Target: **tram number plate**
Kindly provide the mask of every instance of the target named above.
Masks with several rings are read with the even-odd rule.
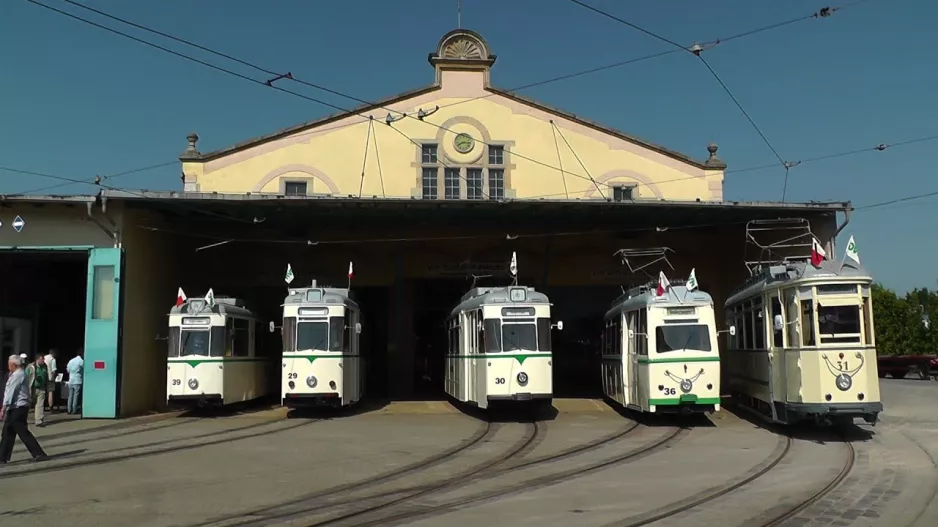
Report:
[[[501,378],[497,377],[496,379],[495,377],[495,384],[505,384],[506,381],[505,378]]]
[[[676,393],[676,389],[674,388],[665,388],[664,387],[663,392],[665,395],[675,395]]]
[[[848,363],[847,361],[838,361],[837,364],[839,371],[847,371],[849,370]]]
[[[179,379],[172,379],[172,385],[175,386],[181,385],[181,380]]]
[[[288,379],[296,379],[298,375],[297,373],[288,373]]]

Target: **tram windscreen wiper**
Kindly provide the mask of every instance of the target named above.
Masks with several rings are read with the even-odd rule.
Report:
[[[296,350],[327,350],[327,346],[329,335],[329,327],[327,322],[323,321],[318,321],[312,322],[302,321],[298,323],[297,332],[297,339]]]
[[[536,329],[534,324],[503,324],[502,329],[504,345],[503,346],[504,351],[532,350],[537,350]]]

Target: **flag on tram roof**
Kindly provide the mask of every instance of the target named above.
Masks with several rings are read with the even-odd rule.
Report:
[[[663,271],[659,271],[659,281],[656,293],[657,296],[661,296],[665,294],[665,292],[669,290],[671,286],[670,282],[668,280]]]
[[[352,278],[354,274],[353,267],[353,263],[354,262],[350,261],[348,271],[348,278],[350,279]]]
[[[181,306],[187,299],[187,297],[181,287],[178,288],[176,303],[176,306]]]
[[[853,235],[851,235],[847,244],[845,252],[845,260],[848,258],[852,260],[859,265],[860,261],[858,253],[858,249]]]
[[[509,269],[512,276],[517,276],[517,261],[516,252],[514,252],[513,251]]]
[[[695,268],[692,268],[689,276],[686,282],[685,286],[688,291],[692,291],[698,289],[698,284],[695,273]]]
[[[207,293],[205,297],[206,302],[209,308],[210,307],[211,308],[215,306],[215,296],[213,291],[214,290],[210,288]]]
[[[293,271],[290,263],[288,263],[285,275],[284,280],[287,284],[289,284],[293,281],[294,277],[294,273]]]
[[[821,263],[826,257],[826,253],[821,246],[820,242],[816,238],[812,238],[812,244],[811,261],[812,265],[816,267],[820,267]]]

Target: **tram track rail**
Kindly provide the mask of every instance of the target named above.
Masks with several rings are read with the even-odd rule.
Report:
[[[170,453],[185,451],[239,441],[292,430],[313,424],[319,420],[310,420],[278,427],[288,420],[278,419],[261,422],[239,427],[184,437],[161,440],[137,445],[131,445],[95,452],[81,453],[70,456],[64,454],[66,461],[58,463],[53,455],[50,460],[37,465],[27,461],[12,463],[0,470],[0,480],[29,476],[36,474],[54,472],[95,465],[100,465]],[[172,443],[229,435],[257,429],[264,427],[270,427],[275,429],[249,433],[230,437],[222,437],[194,444],[184,444],[124,454],[110,455],[116,453],[162,446]],[[16,470],[24,467],[29,467],[24,470]]]
[[[421,490],[409,493],[402,497],[362,508],[323,520],[307,524],[307,527],[323,527],[387,509],[406,502],[410,500],[448,489],[479,473],[504,463],[514,458],[525,454],[545,432],[546,427],[538,422],[529,423],[528,432],[522,438],[503,453],[454,475],[430,484]],[[298,518],[295,513],[292,518],[278,518],[277,521],[300,519],[307,513],[303,512]]]
[[[389,514],[354,524],[355,527],[369,527],[398,525],[402,523],[425,519],[445,514],[461,507],[480,504],[512,495],[541,489],[565,482],[624,463],[633,462],[667,448],[681,440],[687,433],[687,429],[679,427],[649,443],[642,445],[616,456],[557,473],[531,478],[519,483],[512,484],[501,488],[480,492],[470,496],[448,500],[432,505],[414,505],[412,510]],[[308,527],[319,527],[338,523],[340,519],[334,518],[317,523],[309,524]],[[411,495],[395,501],[400,502],[409,501],[423,496]]]
[[[520,461],[484,474],[480,473],[463,481],[466,484],[496,478],[508,472],[540,464],[557,461],[594,450],[620,439],[637,429],[640,424],[634,422],[614,432],[585,443],[563,449],[558,452]],[[225,523],[209,522],[192,527],[259,525],[264,524],[259,522],[283,519],[284,514],[266,517],[262,516],[264,512],[275,512],[287,505],[295,505],[299,502],[308,503],[311,499],[328,497],[347,491],[352,492],[369,488],[398,478],[379,476],[382,481],[374,481],[378,478],[346,484],[335,490],[328,489],[315,495],[315,497],[292,501],[288,504],[278,504],[253,511],[247,515],[262,517],[249,523]],[[392,489],[364,495],[354,495],[305,508],[301,511],[288,513],[289,515],[318,513],[330,509],[359,502],[391,497],[426,490],[435,484],[423,484]],[[419,463],[406,467],[408,474],[390,474],[394,476],[404,476],[414,472],[411,468],[432,467]],[[446,459],[432,459],[433,467]],[[242,518],[246,515],[241,515],[227,519]]]
[[[818,502],[835,489],[848,477],[853,468],[856,458],[856,450],[851,442],[845,438],[843,443],[846,448],[845,462],[839,473],[822,488],[783,512],[767,520],[761,520],[753,525],[756,527],[779,527],[789,520],[793,519],[799,514]]]

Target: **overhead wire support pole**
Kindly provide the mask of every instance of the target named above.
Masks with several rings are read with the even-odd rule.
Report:
[[[589,179],[593,184],[604,200],[606,197],[599,185],[592,176],[584,164],[570,144],[560,129],[556,125],[553,120],[549,120],[551,124],[566,144],[575,158],[586,173]]]
[[[361,198],[363,190],[363,186],[367,161],[367,157],[369,148],[371,141],[371,136],[373,128],[373,119],[374,118],[370,119],[367,131],[364,151],[359,193],[358,197]]]
[[[557,135],[556,126],[552,120],[550,121],[555,147],[557,152],[559,168],[562,178],[564,188],[564,192],[566,199],[569,199],[569,193],[563,167],[561,154],[559,148],[559,144],[557,140]]]

